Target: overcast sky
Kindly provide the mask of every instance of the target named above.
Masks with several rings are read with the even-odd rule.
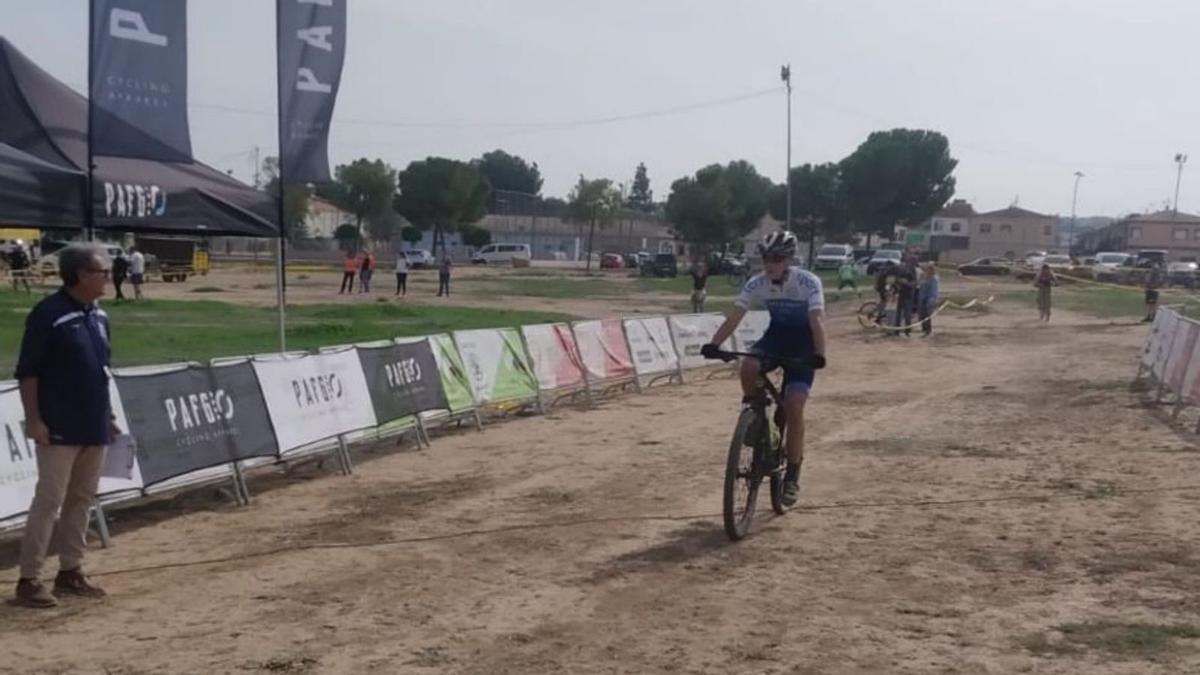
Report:
[[[639,160],[647,164],[656,198],[666,199],[671,181],[709,163],[745,158],[780,183],[785,171],[785,98],[779,79],[780,63],[793,66],[793,163],[836,161],[852,151],[873,130],[900,126],[935,129],[948,135],[957,167],[958,194],[982,210],[1002,209],[1016,199],[1023,208],[1068,215],[1075,170],[1086,173],[1079,192],[1079,215],[1113,215],[1159,207],[1174,194],[1176,152],[1195,151],[1195,163],[1184,171],[1180,210],[1200,211],[1200,61],[1194,50],[1200,3],[1193,0],[868,0],[688,1],[617,0],[589,3],[554,0],[349,0],[348,50],[329,151],[335,163],[376,156],[398,167],[433,154],[466,160],[498,147],[540,164],[548,195],[564,195],[580,174],[628,183]],[[191,0],[189,4],[189,76],[193,145],[197,158],[245,179],[251,174],[250,148],[276,153],[273,0]],[[51,73],[82,91],[86,80],[87,0],[0,0],[0,32]],[[588,121],[627,116],[635,118],[596,125]]]

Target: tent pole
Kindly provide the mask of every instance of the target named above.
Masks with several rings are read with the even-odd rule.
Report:
[[[87,106],[86,156],[83,222],[85,241],[94,241],[93,186],[93,98],[95,75],[94,50],[95,2],[88,2],[88,75]]]
[[[280,353],[286,352],[286,293],[285,252],[286,230],[284,200],[286,172],[284,166],[284,119],[282,86],[283,82],[279,52],[281,43],[280,22],[282,0],[277,0],[276,5],[277,88],[277,125],[278,159],[277,165],[278,211],[279,232],[278,232],[276,261],[277,307]]]

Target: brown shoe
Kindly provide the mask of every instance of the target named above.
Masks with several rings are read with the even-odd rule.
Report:
[[[68,571],[60,571],[54,581],[54,592],[62,594],[68,594],[91,598],[103,598],[107,595],[104,590],[92,584],[80,570],[72,570]]]
[[[17,584],[14,602],[18,605],[33,608],[50,608],[59,605],[58,600],[45,587],[38,579],[20,579]]]

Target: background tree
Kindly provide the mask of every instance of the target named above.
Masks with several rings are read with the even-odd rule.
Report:
[[[486,179],[493,191],[512,191],[534,195],[540,194],[543,182],[537,162],[528,162],[522,158],[498,149],[487,153],[471,162]]]
[[[849,156],[840,162],[841,174],[845,184],[849,213],[859,229],[867,233],[869,248],[871,234],[878,234],[890,239],[896,224],[916,225],[931,217],[954,195],[956,179],[951,175],[958,162],[950,156],[948,139],[939,132],[927,130],[894,129],[874,132]]]
[[[749,234],[767,212],[772,184],[768,179],[760,175],[751,164],[739,159],[724,166],[715,164],[700,169],[694,176],[680,178],[673,183],[666,207],[667,217],[680,237],[704,251],[712,249],[726,250],[728,246]]]
[[[284,219],[287,226],[286,235],[290,242],[309,236],[305,222],[310,212],[310,201],[313,191],[308,184],[288,184],[285,189],[284,196]],[[263,190],[273,195],[278,195],[279,171],[278,158],[274,156],[267,156],[262,162],[258,188]]]
[[[595,230],[598,226],[603,228],[613,221],[621,205],[621,195],[609,179],[588,180],[581,174],[577,183],[568,196],[565,221],[579,223],[589,223],[589,231],[587,243],[587,258],[586,269],[590,272]]]
[[[828,239],[848,237],[850,225],[846,192],[839,165],[834,163],[816,165],[806,164],[793,168],[791,174],[793,228],[810,242],[810,259],[813,254],[813,245],[818,234]],[[786,217],[786,185],[779,185],[773,189],[770,200],[770,210],[772,217],[783,221]]]
[[[423,233],[421,229],[413,225],[409,225],[401,229],[400,235],[401,239],[412,246],[414,246],[421,242],[423,237]]]
[[[349,164],[337,166],[335,170],[335,183],[319,186],[317,191],[318,195],[355,216],[356,248],[361,247],[362,224],[366,220],[382,217],[390,209],[396,189],[396,170],[380,159],[372,160],[361,158]]]
[[[475,165],[436,156],[409,164],[399,175],[400,194],[395,199],[395,209],[421,230],[432,230],[435,250],[440,246],[441,254],[445,255],[444,231],[458,231],[464,226],[479,221],[486,212],[487,199],[490,191],[489,184]]]
[[[333,235],[338,244],[340,250],[348,252],[355,252],[358,246],[359,234],[358,230],[355,225],[348,224],[344,224],[337,227]]]
[[[366,223],[368,233],[373,242],[391,242],[401,231],[405,224],[404,218],[394,210],[389,209],[380,214],[369,218]]]
[[[465,225],[461,230],[462,240],[465,245],[478,249],[492,242],[491,232],[485,228],[474,225]]]
[[[631,190],[626,203],[626,207],[643,212],[650,212],[654,210],[653,193],[651,189],[646,167],[644,163],[639,163],[635,171],[635,175],[631,185]]]

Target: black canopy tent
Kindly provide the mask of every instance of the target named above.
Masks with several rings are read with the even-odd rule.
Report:
[[[0,142],[0,224],[37,227],[52,224],[63,227],[83,227],[82,212],[84,177],[81,172],[57,166]]]
[[[252,188],[202,163],[173,163],[120,157],[94,156],[92,206],[95,228],[136,232],[277,237],[280,231],[275,221],[277,208],[276,197]],[[0,142],[52,165],[80,173],[86,170],[88,101],[36,65],[4,38],[0,36]],[[57,204],[78,204],[74,213],[49,214],[47,220],[35,224],[54,227],[82,224],[82,201],[77,192],[73,202],[66,195],[52,200]]]

